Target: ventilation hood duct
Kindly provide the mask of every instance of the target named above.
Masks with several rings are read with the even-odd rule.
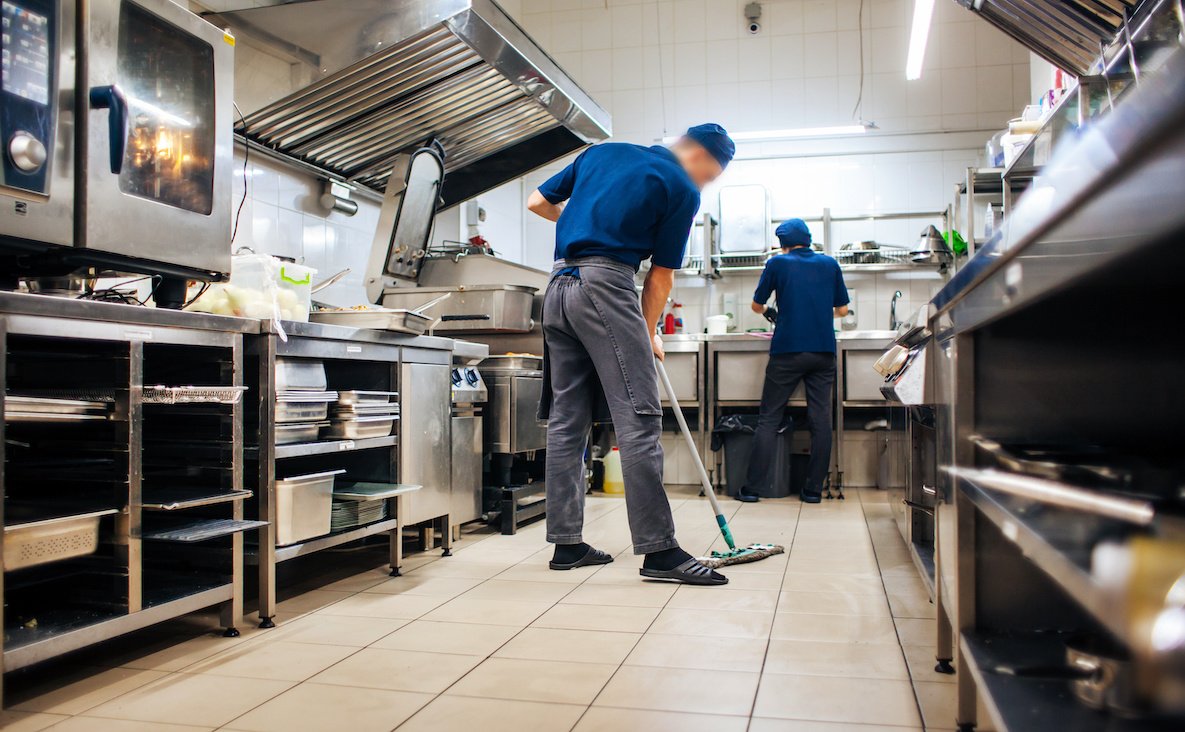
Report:
[[[1077,76],[1088,75],[1106,47],[1113,42],[1129,16],[1138,6],[1147,4],[1145,0],[956,0],[1050,63]]]
[[[209,15],[214,22],[275,51],[294,64],[294,74],[305,74],[310,82],[291,95],[248,113],[237,131],[253,142],[381,193],[399,156],[434,138],[445,150],[446,177],[441,192],[442,207],[452,206],[567,154],[611,135],[610,117],[492,0],[295,0]]]

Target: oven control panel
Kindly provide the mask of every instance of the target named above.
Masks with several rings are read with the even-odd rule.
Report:
[[[56,61],[58,57],[56,4],[50,0],[0,0],[0,55],[2,59],[2,75],[0,79],[0,139],[3,149],[0,153],[0,185],[38,194],[48,194],[51,143],[54,138]]]
[[[488,399],[488,391],[485,383],[477,369],[478,368],[466,366],[453,368],[451,372],[452,403],[485,403]]]

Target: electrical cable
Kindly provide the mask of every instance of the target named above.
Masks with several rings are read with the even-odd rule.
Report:
[[[857,100],[852,112],[852,118],[863,121],[862,108],[865,80],[864,30],[864,16],[865,0],[860,0],[858,15],[859,43],[859,87]]]
[[[234,109],[238,113],[244,136],[243,184],[244,183],[242,196],[236,211],[232,230],[231,243],[235,241],[239,227],[241,214],[244,207],[248,192],[247,190],[248,182],[248,162],[249,158],[250,144],[246,137],[247,127],[245,117],[236,103],[232,102]]]

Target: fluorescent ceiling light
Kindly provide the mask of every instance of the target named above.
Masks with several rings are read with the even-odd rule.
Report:
[[[796,138],[827,137],[862,134],[876,127],[872,122],[859,124],[781,129],[745,132],[730,133],[730,137],[736,142],[749,141],[771,141]],[[678,141],[682,136],[670,136],[662,138],[663,144],[671,144]]]
[[[924,58],[932,21],[935,0],[915,0],[911,36],[906,69],[906,80],[916,80],[921,78]]]

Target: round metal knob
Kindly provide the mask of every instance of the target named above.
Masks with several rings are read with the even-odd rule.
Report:
[[[43,143],[27,132],[17,131],[9,141],[8,151],[13,164],[20,170],[27,173],[34,173],[43,166],[47,158],[47,150]]]

